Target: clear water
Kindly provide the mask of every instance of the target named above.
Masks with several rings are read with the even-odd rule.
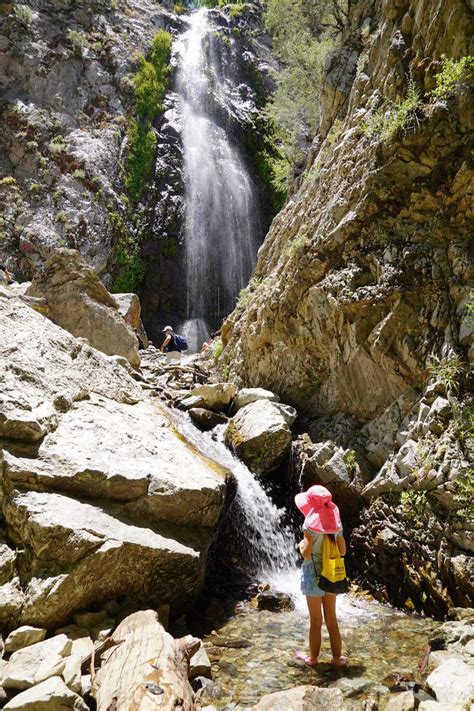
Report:
[[[259,236],[259,208],[256,196],[257,192],[247,169],[238,143],[231,140],[232,116],[239,95],[236,63],[229,59],[229,48],[218,38],[208,10],[203,8],[190,15],[189,28],[177,41],[175,50],[178,61],[177,90],[180,98],[181,130],[184,160],[185,204],[185,233],[187,312],[186,333],[191,350],[197,351],[208,332],[216,330],[225,316],[233,310],[237,294],[247,283],[254,266]]]
[[[329,641],[324,627],[320,664],[312,670],[294,658],[295,650],[301,650],[307,653],[308,617],[304,611],[282,612],[259,611],[243,605],[231,620],[204,639],[205,646],[212,665],[214,682],[220,687],[220,696],[211,702],[219,709],[234,701],[243,708],[252,707],[263,695],[305,684],[339,687],[347,700],[371,698],[379,702],[380,708],[384,708],[398,677],[419,681],[417,668],[429,638],[439,623],[398,612],[373,602],[351,600],[346,594],[338,599],[338,615],[343,641],[344,652],[350,657],[348,667],[343,670],[334,670],[329,666],[330,654]],[[222,646],[222,640],[226,645],[247,641],[249,646]],[[402,686],[393,690],[403,690]]]

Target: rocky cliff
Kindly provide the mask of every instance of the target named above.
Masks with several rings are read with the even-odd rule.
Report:
[[[237,308],[223,330],[225,349],[220,362],[237,384],[268,387],[307,416],[305,440],[296,445],[296,470],[305,482],[333,483],[345,498],[348,516],[363,510],[363,522],[354,535],[361,572],[370,579],[378,595],[430,611],[444,611],[452,604],[472,604],[472,491],[472,402],[469,398],[468,362],[472,357],[472,264],[469,253],[473,205],[470,155],[472,135],[472,10],[460,0],[449,3],[418,0],[377,3],[364,0],[351,5],[349,26],[339,49],[329,56],[322,99],[322,122],[306,164],[286,205],[274,221],[260,252],[246,307]]]
[[[0,248],[2,257],[19,276],[30,277],[35,266],[43,262],[55,246],[76,247],[98,273],[106,275],[115,262],[111,251],[124,230],[128,203],[124,190],[124,157],[129,119],[134,100],[134,76],[157,31],[173,23],[175,17],[166,11],[167,2],[158,4],[149,0],[126,2],[110,0],[89,0],[59,3],[46,0],[35,0],[27,4],[5,2],[0,7],[0,88],[2,92],[0,129],[0,199],[3,204],[0,228]]]

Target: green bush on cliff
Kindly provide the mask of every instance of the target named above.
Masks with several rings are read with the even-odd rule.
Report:
[[[457,61],[450,59],[444,59],[441,71],[434,76],[436,87],[428,95],[435,100],[444,101],[457,92],[472,83],[474,76],[474,56],[466,56]]]
[[[163,103],[168,85],[170,70],[170,60],[172,37],[170,33],[160,29],[154,38],[148,59],[140,57],[140,67],[134,79],[136,115],[136,119],[131,120],[128,132],[128,171],[125,180],[125,186],[131,197],[136,201],[140,199],[147,181],[152,169],[156,150],[156,136],[152,124],[154,120],[163,110]]]
[[[406,132],[411,129],[415,128],[418,124],[418,111],[422,106],[422,102],[420,90],[412,80],[409,80],[406,97],[404,99],[398,98],[394,101],[387,104],[372,115],[368,121],[362,124],[362,131],[369,137],[378,137],[384,142],[388,143],[394,140],[400,132]]]

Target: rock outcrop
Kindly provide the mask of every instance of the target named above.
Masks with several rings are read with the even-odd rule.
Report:
[[[226,471],[207,459],[176,434],[164,409],[149,401],[137,383],[117,361],[82,343],[11,295],[3,294],[0,299],[0,313],[3,335],[0,356],[4,376],[0,422],[3,441],[1,500],[4,518],[1,549],[0,626],[10,628],[19,623],[51,628],[67,622],[75,612],[118,598],[134,600],[136,605],[169,603],[178,610],[186,607],[202,589],[207,549],[224,503]]]
[[[26,295],[45,299],[48,307],[48,316],[52,321],[77,337],[85,338],[91,346],[109,355],[117,355],[125,357],[133,367],[138,367],[140,360],[138,352],[139,342],[133,330],[133,310],[128,321],[119,312],[119,304],[107,290],[93,270],[76,250],[61,248],[52,252],[44,267],[35,274]],[[137,328],[139,323],[139,299],[135,297],[138,302],[138,318],[134,317]]]
[[[341,45],[330,57],[323,99],[321,132],[315,139],[303,173],[295,183],[286,206],[275,219],[259,254],[246,308],[239,307],[227,322],[220,364],[239,387],[267,387],[304,414],[312,442],[304,458],[305,481],[326,481],[351,509],[352,520],[363,509],[362,525],[353,539],[362,574],[366,570],[379,596],[442,615],[452,604],[474,604],[470,580],[472,540],[466,520],[472,515],[472,401],[466,363],[473,358],[472,263],[468,257],[472,215],[472,171],[468,157],[472,130],[472,59],[460,68],[470,52],[472,12],[462,0],[386,3],[366,1],[351,4],[349,23]],[[395,594],[394,564],[401,587]]]

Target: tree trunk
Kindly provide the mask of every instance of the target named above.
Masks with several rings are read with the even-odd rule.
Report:
[[[97,702],[97,711],[149,711],[156,710],[193,711],[195,707],[193,699],[193,692],[188,680],[188,659],[199,647],[200,641],[190,636],[177,640],[167,633],[158,620],[158,614],[151,610],[135,612],[123,620],[114,632],[111,639],[116,642],[123,641],[102,653],[102,666],[95,676],[92,688],[92,694]]]

